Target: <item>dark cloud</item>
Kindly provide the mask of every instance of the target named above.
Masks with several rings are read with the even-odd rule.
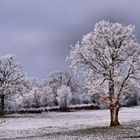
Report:
[[[104,19],[113,21],[117,21],[121,23],[128,24],[132,24],[136,25],[138,39],[140,40],[140,15],[139,17],[140,9],[139,10],[140,0],[104,0],[74,0],[76,1],[68,0],[5,0],[0,2],[0,55],[4,55],[9,53],[16,54],[18,61],[23,62],[24,70],[27,71],[28,75],[40,78],[45,78],[51,71],[62,70],[67,69],[68,65],[65,61],[66,56],[69,52],[71,45],[75,44],[76,41],[81,39],[83,35],[93,30],[95,23],[99,21]]]

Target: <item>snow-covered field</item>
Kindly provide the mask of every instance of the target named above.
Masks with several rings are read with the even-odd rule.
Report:
[[[1,119],[0,128],[0,140],[13,140],[17,139],[24,140],[50,140],[90,140],[119,139],[126,139],[126,140],[130,138],[140,138],[140,107],[135,107],[133,108],[122,108],[119,115],[120,121],[122,125],[116,128],[109,128],[109,111],[107,110],[96,110],[90,111],[68,112],[53,112],[38,114],[19,114],[9,115],[5,118]]]

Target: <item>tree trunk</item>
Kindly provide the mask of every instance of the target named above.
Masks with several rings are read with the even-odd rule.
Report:
[[[1,100],[0,111],[0,115],[3,116],[5,114],[4,109],[4,99],[5,95],[2,94],[1,96]]]
[[[65,97],[61,102],[60,105],[60,110],[66,112],[64,111],[68,111],[67,100]]]
[[[110,125],[111,127],[120,125],[118,118],[119,108],[120,110],[120,105],[117,100],[114,104],[115,99],[114,88],[114,82],[111,77],[111,80],[109,82],[109,90],[110,104],[110,114],[111,120]]]
[[[110,126],[112,127],[120,125],[118,118],[118,115],[120,107],[119,104],[113,104],[115,105],[111,105],[110,110],[110,115],[111,119]]]

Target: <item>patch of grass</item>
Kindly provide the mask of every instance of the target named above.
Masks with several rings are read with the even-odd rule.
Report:
[[[100,127],[90,128],[78,130],[72,131],[67,134],[65,132],[65,135],[78,136],[84,137],[86,136],[97,138],[102,137],[103,140],[106,139],[104,140],[109,139],[116,139],[131,138],[140,138],[139,135],[140,137],[140,132],[136,131],[133,126],[129,125],[127,126],[126,124],[125,126],[109,127]],[[135,136],[136,135],[138,136]]]

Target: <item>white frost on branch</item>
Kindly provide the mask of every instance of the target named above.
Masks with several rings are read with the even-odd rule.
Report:
[[[22,81],[22,79],[24,76],[21,65],[17,63],[15,57],[11,55],[8,55],[0,57],[0,94],[8,95],[9,94],[14,93],[14,90],[15,92],[17,88],[21,85]]]

